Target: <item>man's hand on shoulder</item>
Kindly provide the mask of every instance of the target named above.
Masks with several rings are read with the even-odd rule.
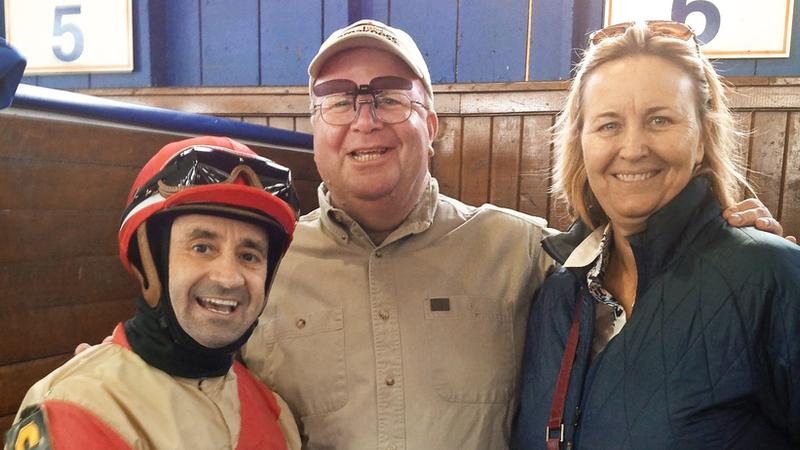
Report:
[[[784,231],[782,225],[775,219],[767,208],[759,199],[753,198],[749,198],[729,207],[723,212],[723,216],[731,226],[738,227],[753,226],[763,231],[769,232],[780,236],[784,236]],[[793,243],[797,243],[795,236],[785,236],[786,239]]]
[[[88,349],[92,347],[93,346],[89,344],[84,342],[79,344],[78,344],[74,350],[74,355],[77,355]],[[113,337],[109,335],[110,336],[106,336],[103,340],[102,343],[107,343],[111,342]]]

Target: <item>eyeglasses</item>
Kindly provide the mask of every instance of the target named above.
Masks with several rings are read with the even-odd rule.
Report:
[[[406,94],[397,90],[410,90],[412,85],[410,81],[400,77],[377,77],[367,85],[358,85],[350,80],[333,80],[322,83],[313,88],[314,94],[322,97],[320,103],[314,105],[314,110],[319,112],[323,121],[331,125],[347,125],[351,123],[358,117],[362,104],[372,104],[371,113],[373,117],[387,124],[395,124],[404,122],[409,118],[415,104],[427,110],[427,106],[420,102],[412,99]],[[359,99],[360,96],[370,96],[372,99]]]
[[[136,191],[130,204],[130,210],[157,192],[165,190],[176,191],[194,186],[227,183],[243,172],[253,172],[257,179],[256,187],[274,195],[284,201],[297,213],[299,209],[299,204],[292,184],[290,170],[267,159],[257,156],[248,156],[236,154],[227,149],[210,146],[193,146],[185,149],[177,155],[155,176],[149,180]],[[130,211],[126,211],[122,217],[127,216]]]
[[[643,22],[648,29],[655,35],[670,37],[685,41],[693,38],[698,55],[700,55],[699,42],[693,29],[689,26],[681,22],[653,20]],[[591,33],[589,37],[589,45],[596,45],[606,39],[617,37],[624,35],[627,30],[636,25],[637,22],[626,22],[612,25],[611,25]]]

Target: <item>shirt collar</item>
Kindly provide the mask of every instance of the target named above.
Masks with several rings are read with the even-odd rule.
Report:
[[[601,253],[602,249],[601,244],[604,234],[610,233],[610,224],[598,227],[578,245],[563,264],[565,268],[576,267],[586,267],[592,264],[598,257]]]
[[[380,246],[383,246],[409,235],[423,232],[431,226],[437,209],[439,192],[437,179],[429,176],[428,183],[419,201],[406,218],[387,238]],[[344,234],[346,239],[362,238],[369,241],[366,234],[359,224],[345,211],[332,205],[330,197],[330,192],[324,183],[320,183],[317,191],[320,211],[320,219],[325,227]]]

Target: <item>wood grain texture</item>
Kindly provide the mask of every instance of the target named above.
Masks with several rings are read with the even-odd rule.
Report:
[[[431,163],[431,171],[434,177],[438,180],[440,192],[446,195],[457,199],[460,195],[461,158],[462,138],[462,118],[441,118],[439,121],[439,129],[438,136],[433,145],[435,150],[435,153]]]
[[[268,125],[274,128],[284,129],[294,131],[294,118],[290,117],[276,116],[278,117],[270,117]]]
[[[523,122],[522,147],[519,180],[520,187],[519,198],[519,210],[525,213],[546,218],[548,214],[548,192],[550,184],[550,140],[551,134],[549,129],[552,124],[552,116],[525,116]]]
[[[135,309],[134,298],[121,298],[86,304],[66,305],[41,308],[19,308],[5,312],[0,318],[0,329],[4,330],[5,336],[0,342],[0,366],[72,352],[77,344],[83,342],[99,342],[111,333],[116,324],[133,316]]]
[[[120,215],[118,211],[88,210],[0,210],[0,236],[14,236],[14,239],[0,239],[0,263],[20,262],[45,258],[61,258],[116,255],[118,250],[117,235]]]
[[[8,414],[10,415],[0,416],[0,434],[4,434],[6,430],[10,428],[13,423],[14,418],[16,414]],[[3,394],[1,393],[0,393],[1,396]]]
[[[492,131],[492,142],[490,184],[490,203],[500,206],[514,209],[518,208],[518,189],[520,158],[521,128],[521,117],[515,116],[502,116],[493,118]]]
[[[21,261],[0,263],[0,291],[5,299],[12,300],[0,302],[0,316],[22,307],[17,301],[24,301],[24,308],[33,309],[103,302],[110,298],[135,297],[139,291],[138,285],[132,276],[124,270],[117,254],[106,256],[76,256],[37,258]]]
[[[461,200],[467,204],[479,205],[489,201],[489,173],[491,161],[491,141],[492,119],[488,117],[467,117],[463,122],[462,160],[461,171]]]
[[[740,133],[737,137],[736,147],[732,151],[732,156],[738,165],[742,169],[742,173],[746,173],[746,169],[749,165],[750,147],[752,132],[752,127],[753,113],[746,111],[738,111],[733,113],[737,129]],[[748,194],[745,188],[740,186],[738,193],[741,198],[745,198]]]
[[[436,109],[442,119],[461,120],[461,141],[449,143],[450,136],[444,136],[435,144],[438,154],[432,162],[432,169],[447,193],[453,194],[458,191],[460,198],[468,203],[481,204],[489,199],[489,185],[491,166],[491,122],[501,116],[523,117],[522,139],[518,178],[519,191],[518,208],[539,215],[545,210],[552,223],[565,226],[569,221],[560,218],[550,195],[546,197],[546,209],[533,205],[528,193],[533,192],[540,203],[549,180],[527,171],[528,148],[539,144],[538,139],[530,142],[525,130],[531,125],[528,121],[538,117],[549,117],[545,121],[551,120],[563,103],[570,82],[564,81],[542,82],[471,83],[435,85]],[[126,90],[96,90],[101,95],[157,104],[164,98],[172,98],[175,102],[199,111],[261,117],[290,116],[295,117],[295,129],[299,130],[298,121],[307,114],[306,86],[289,87],[209,88],[186,89],[182,88]],[[800,78],[774,78],[747,76],[729,78],[732,88],[731,103],[744,131],[751,131],[755,113],[772,113],[773,119],[786,121],[779,116],[800,110]],[[764,147],[775,140],[770,138],[781,127],[762,117],[756,130],[742,136],[735,152],[745,156],[745,161],[754,156],[753,167],[766,168],[775,176],[773,185],[767,189],[772,190],[771,209],[776,216],[783,211],[786,201],[777,202],[775,196],[794,195],[793,185],[780,181],[780,173],[790,176],[789,168],[771,166]],[[460,160],[459,177],[444,173],[454,167],[452,160]],[[542,150],[537,149],[537,165],[544,162]],[[457,179],[459,189],[453,189],[452,184]],[[769,125],[766,136],[762,125]],[[782,219],[786,221],[789,216],[782,213]],[[451,122],[442,127],[446,132]],[[453,149],[446,151],[445,143]]]
[[[764,204],[777,216],[779,212],[783,166],[786,136],[787,114],[784,112],[760,111],[754,113],[753,124],[754,128],[751,143],[749,162],[749,180],[756,187],[756,191]]]
[[[3,208],[24,209],[69,209],[114,211],[117,216],[122,212],[130,188],[139,170],[132,167],[100,164],[20,160],[0,156],[0,204]]]
[[[788,115],[788,128],[787,157],[784,166],[784,178],[782,188],[782,194],[780,212],[780,220],[784,228],[786,234],[800,237],[800,112],[793,112]]]

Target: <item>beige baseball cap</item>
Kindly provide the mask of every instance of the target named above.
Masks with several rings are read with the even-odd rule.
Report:
[[[309,91],[313,88],[314,83],[326,61],[335,54],[348,49],[363,47],[368,47],[383,50],[396,55],[407,64],[414,74],[418,76],[422,81],[428,94],[433,98],[433,92],[429,70],[421,53],[411,36],[401,30],[372,19],[364,19],[340,29],[331,34],[323,43],[308,67],[309,79]]]

